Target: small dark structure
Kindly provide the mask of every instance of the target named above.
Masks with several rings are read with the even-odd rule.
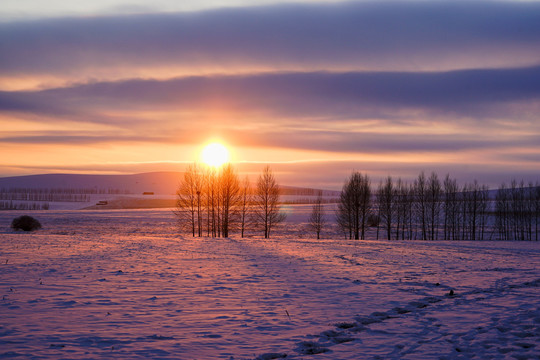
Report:
[[[101,205],[99,206],[104,205],[108,205],[108,202],[106,201],[99,201],[95,204],[97,205]]]
[[[143,195],[154,195],[154,192],[143,192]]]
[[[15,230],[32,231],[40,229],[42,227],[39,221],[32,217],[27,215],[23,215],[14,219],[11,224],[11,228]]]

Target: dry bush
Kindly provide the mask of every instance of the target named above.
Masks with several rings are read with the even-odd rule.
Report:
[[[41,225],[39,221],[32,217],[27,215],[23,215],[14,219],[11,224],[11,228],[15,230],[32,231],[37,230],[41,228]]]

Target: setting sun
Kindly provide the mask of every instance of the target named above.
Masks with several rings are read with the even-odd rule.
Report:
[[[202,151],[201,156],[202,161],[209,166],[218,167],[228,162],[230,157],[229,152],[225,146],[219,143],[213,143],[206,145]]]

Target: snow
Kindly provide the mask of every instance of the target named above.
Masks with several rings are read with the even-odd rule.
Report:
[[[23,212],[7,211],[0,214],[0,358],[49,359],[275,359],[347,359],[400,358],[405,359],[540,358],[540,244],[524,242],[495,242],[351,241],[337,238],[314,240],[300,222],[309,207],[290,207],[291,218],[271,239],[233,237],[228,239],[193,238],[177,235],[171,210],[41,211],[30,213],[42,223],[43,229],[33,233],[15,232],[8,228],[11,220]]]

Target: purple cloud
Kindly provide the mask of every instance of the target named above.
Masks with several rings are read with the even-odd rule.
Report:
[[[188,13],[53,19],[0,24],[0,75],[27,74],[77,74],[81,71],[91,78],[94,70],[110,67],[166,66],[203,67],[234,67],[257,66],[275,69],[364,69],[395,70],[452,69],[483,66],[520,66],[537,64],[540,54],[540,2],[437,1],[433,2],[355,2],[332,4],[286,5],[214,10]]]
[[[468,70],[436,73],[368,72],[329,73],[325,72],[303,73],[283,73],[228,76],[190,77],[163,81],[151,80],[134,80],[83,85],[38,91],[0,92],[0,112],[24,112],[53,115],[71,118],[76,121],[79,115],[85,122],[89,113],[99,120],[99,114],[114,110],[127,111],[142,110],[158,112],[179,109],[204,112],[209,107],[247,114],[261,112],[289,122],[293,119],[320,119],[324,121],[343,119],[365,119],[376,118],[390,120],[400,117],[405,111],[423,112],[425,116],[433,116],[439,118],[473,117],[478,121],[487,121],[491,118],[511,118],[529,104],[533,105],[540,100],[540,67],[510,69]],[[512,105],[517,102],[523,103],[521,109],[517,109]],[[522,117],[525,121],[531,116],[523,112]],[[116,121],[112,118],[104,121]]]

